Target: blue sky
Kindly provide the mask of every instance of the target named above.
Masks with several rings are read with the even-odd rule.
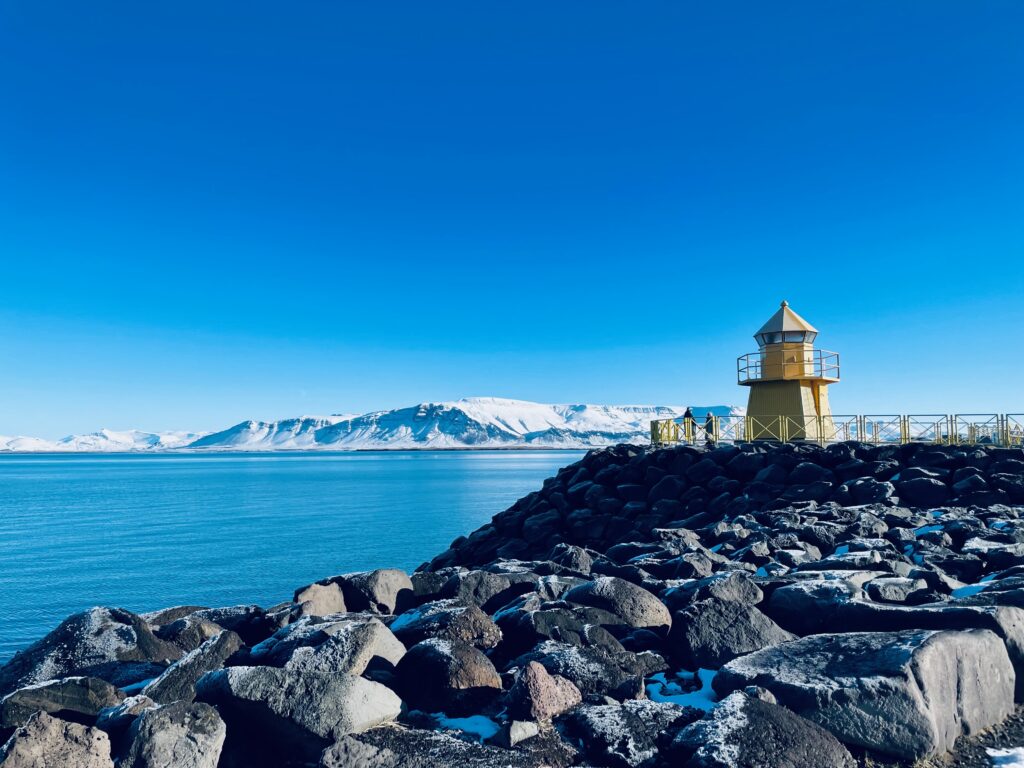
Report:
[[[0,8],[0,394],[0,434],[55,436],[98,428],[213,429],[244,419],[375,409],[482,394],[558,402],[743,403],[747,392],[735,386],[735,356],[755,349],[751,335],[784,298],[820,329],[820,346],[841,352],[844,378],[831,395],[836,412],[1024,411],[1024,215],[1024,6],[1014,0],[975,3],[409,2],[84,3],[8,0]]]

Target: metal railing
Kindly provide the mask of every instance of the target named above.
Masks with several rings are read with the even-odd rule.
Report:
[[[931,415],[832,415],[823,417],[759,416],[715,416],[698,419],[664,419],[651,421],[651,443],[657,445],[749,442],[763,440],[783,442],[800,441],[828,444],[853,440],[876,444],[900,444],[920,442],[948,445],[990,445],[1024,447],[1024,414],[967,414]]]
[[[787,350],[766,352],[760,351],[746,354],[737,358],[737,379],[739,384],[743,384],[768,379],[772,380],[813,379],[817,378],[835,380],[840,379],[839,355],[835,352],[817,349],[807,350]]]

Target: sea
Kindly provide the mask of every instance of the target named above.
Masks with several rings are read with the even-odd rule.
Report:
[[[290,599],[296,587],[333,575],[385,566],[412,570],[534,489],[561,467],[581,458],[583,451],[369,451],[325,453],[107,454],[0,455],[0,664],[55,627],[68,615],[96,605],[117,606],[139,613],[181,604],[219,606],[256,603],[267,607]]]

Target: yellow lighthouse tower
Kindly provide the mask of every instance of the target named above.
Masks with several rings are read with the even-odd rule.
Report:
[[[760,351],[738,357],[738,384],[750,387],[747,412],[749,439],[815,440],[832,432],[833,428],[827,390],[829,383],[839,382],[839,357],[837,353],[816,349],[812,346],[818,331],[790,308],[784,300],[779,309],[754,335]]]

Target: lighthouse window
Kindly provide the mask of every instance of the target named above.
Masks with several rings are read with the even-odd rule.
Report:
[[[804,341],[806,334],[803,332],[785,332],[784,337],[784,341],[790,343],[799,343]]]

